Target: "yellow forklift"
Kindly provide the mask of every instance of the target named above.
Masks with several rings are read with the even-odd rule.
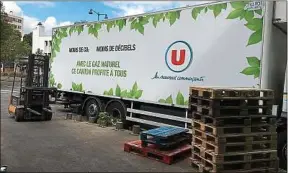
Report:
[[[16,122],[27,120],[51,120],[53,114],[50,105],[56,103],[57,88],[48,87],[49,75],[49,56],[31,54],[28,58],[21,58],[17,64],[15,69],[13,82],[12,86],[11,95],[9,101],[8,111],[10,115],[14,116]],[[16,89],[16,69],[19,68],[21,73],[20,82],[17,82],[19,86]],[[51,101],[52,98],[55,98],[54,101]]]

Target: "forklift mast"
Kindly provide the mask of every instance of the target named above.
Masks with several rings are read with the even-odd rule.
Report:
[[[28,59],[27,73],[26,78],[26,87],[48,87],[49,66],[49,57],[47,56],[39,56],[32,54]]]

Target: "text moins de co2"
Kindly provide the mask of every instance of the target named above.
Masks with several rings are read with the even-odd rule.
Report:
[[[110,51],[114,52],[119,51],[117,52],[122,51],[135,51],[136,49],[136,44],[132,44],[124,45],[118,44],[120,45],[111,45],[101,46],[97,46],[95,50],[97,51],[95,52],[112,52]],[[74,48],[69,48],[69,51],[70,53],[77,52],[75,53],[80,52],[89,52],[89,48],[87,47],[72,47]]]

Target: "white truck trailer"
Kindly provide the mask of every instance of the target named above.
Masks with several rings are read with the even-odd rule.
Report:
[[[191,117],[187,110],[189,86],[259,87],[265,89],[273,89],[275,93],[275,104],[279,105],[278,118],[281,113],[285,74],[287,63],[287,31],[286,2],[257,2],[251,2],[233,1],[184,7],[171,10],[87,23],[61,27],[53,28],[50,84],[59,88],[59,103],[69,106],[78,106],[79,113],[85,116],[97,116],[100,111],[109,112],[113,117],[126,123],[131,122],[154,126],[169,125],[189,128],[191,124]],[[279,156],[281,160],[281,167],[286,169],[286,152],[287,140],[286,119],[279,122]]]

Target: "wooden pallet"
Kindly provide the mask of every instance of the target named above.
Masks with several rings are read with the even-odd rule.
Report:
[[[229,153],[242,152],[263,151],[261,150],[276,150],[277,148],[277,141],[267,141],[259,142],[241,143],[225,144],[219,145],[215,145],[211,143],[199,140],[198,139],[196,144],[193,140],[193,145],[198,144],[204,147],[205,149],[205,150],[213,152],[217,154]]]
[[[266,159],[274,160],[278,158],[277,155],[277,150],[264,150],[260,151],[244,152],[237,152],[231,153],[217,154],[212,151],[206,150],[203,146],[195,144],[192,144],[192,148],[191,146],[192,153],[194,153],[200,156],[205,159],[210,161],[215,164],[227,163],[231,162],[235,163],[240,162],[247,162],[253,160],[257,160]]]
[[[208,99],[200,97],[190,96],[189,99],[189,103],[195,105],[206,106],[212,108],[217,108],[227,106],[237,106],[242,108],[251,107],[271,106],[273,105],[273,99],[267,98],[263,98],[257,99],[253,98],[249,99],[250,98],[240,99],[228,99],[224,100],[220,99]]]
[[[243,125],[248,126],[246,125],[251,125],[268,124],[275,125],[276,121],[276,117],[271,115],[258,115],[238,116],[229,116],[217,117],[213,117],[205,115],[202,115],[201,113],[193,111],[190,117],[203,123],[212,125],[213,126],[219,126],[217,127],[232,125]]]
[[[231,153],[223,154],[215,154],[214,152],[204,151],[204,155],[199,155],[202,157],[209,161],[210,161],[215,164],[227,163],[248,162],[256,160],[274,160],[278,158],[277,154],[277,150],[268,150],[266,151],[247,152],[241,153],[235,153],[229,154]]]
[[[213,117],[232,116],[239,116],[258,115],[271,115],[272,113],[272,106],[260,106],[256,107],[254,106],[252,107],[240,108],[237,106],[225,106],[215,109],[205,106],[190,104],[190,111],[194,112],[195,111],[200,113],[203,115],[207,115]]]
[[[190,158],[190,166],[194,169],[198,171],[196,172],[203,173],[231,173],[231,170],[225,171],[227,170],[217,171],[219,172],[211,170],[211,167],[205,167],[205,165],[201,163],[203,162],[196,160],[192,160],[194,159]],[[278,173],[278,168],[254,168],[256,169],[252,169],[244,170],[246,169],[233,170],[233,173]]]
[[[236,98],[234,99],[243,98],[253,98],[253,97],[258,99],[259,98],[270,98],[270,99],[274,97],[274,94],[272,90],[265,89],[245,88],[238,88],[240,87],[234,88],[214,87],[190,87],[189,90],[189,94],[192,96],[200,97],[204,98],[213,99],[219,98],[220,99],[231,99]]]
[[[204,170],[210,172],[215,172],[242,171],[251,169],[268,168],[277,169],[278,167],[278,159],[272,160],[268,159],[254,160],[238,162],[234,163],[235,162],[226,162],[218,164],[214,164],[214,163],[206,159],[195,153],[192,153],[191,157],[191,161],[196,164],[201,166],[198,166],[198,169],[202,166],[202,172],[204,172]]]
[[[153,144],[151,144],[146,147],[142,147],[142,141],[140,140],[136,140],[138,141],[133,141],[125,143],[124,146],[124,151],[132,153],[155,160],[162,162],[169,165],[179,160],[184,159],[191,153],[191,145],[186,144],[186,145],[179,146],[178,148],[172,150],[166,151],[162,151],[157,149],[157,147]]]
[[[197,129],[207,133],[211,134],[215,136],[222,136],[228,134],[245,134],[263,132],[276,132],[276,127],[275,125],[267,124],[260,124],[247,126],[243,125],[235,125],[225,126],[219,127],[208,124],[206,124],[200,121],[192,119],[192,125],[193,129]]]
[[[236,136],[217,137],[210,135],[209,135],[205,133],[201,132],[199,133],[198,133],[193,134],[192,139],[193,142],[198,142],[196,143],[202,144],[203,142],[218,146],[224,145],[245,144],[259,144],[267,142],[275,142],[276,144],[277,138],[277,134],[276,132],[272,134],[263,134],[265,135],[257,134],[259,135],[255,134],[254,136]],[[195,131],[197,132],[197,130],[193,130]]]

